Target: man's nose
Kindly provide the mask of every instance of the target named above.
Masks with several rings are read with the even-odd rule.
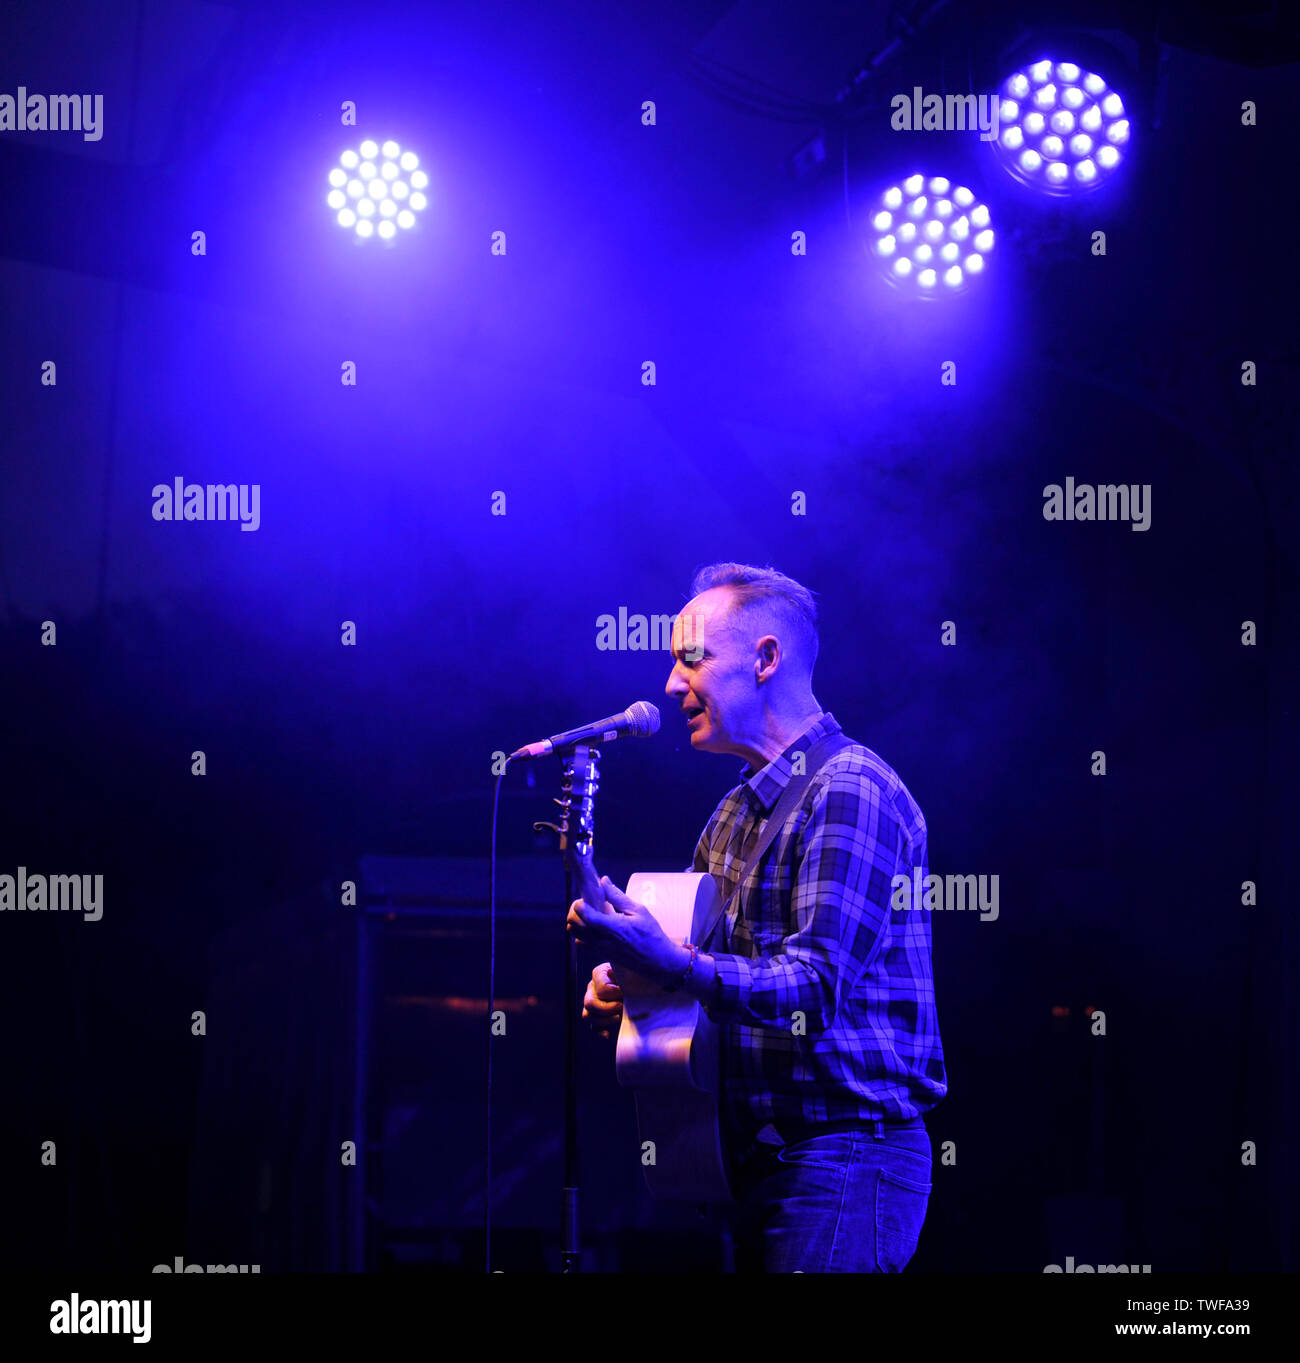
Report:
[[[689,688],[684,677],[680,672],[680,664],[675,664],[670,674],[665,687],[666,694],[670,697],[679,697],[685,694]]]

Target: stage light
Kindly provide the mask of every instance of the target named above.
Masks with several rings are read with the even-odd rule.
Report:
[[[415,227],[417,213],[427,207],[428,175],[419,168],[419,158],[414,152],[402,150],[397,142],[388,139],[381,145],[368,138],[356,149],[345,150],[329,173],[326,202],[340,227],[354,232],[361,241],[376,236],[385,241],[392,241],[402,232]]]
[[[995,242],[988,207],[978,201],[972,191],[941,176],[929,177],[917,174],[885,191],[870,219],[873,235],[870,249],[893,284],[914,296],[931,297],[958,292],[967,286],[971,276],[982,274]]]
[[[1043,192],[1060,197],[1089,192],[1108,180],[1121,163],[1130,137],[1130,127],[1120,95],[1109,88],[1104,78],[1073,63],[1039,60],[1019,69],[1005,80],[999,90],[999,136],[990,143],[999,161],[1014,178]]]

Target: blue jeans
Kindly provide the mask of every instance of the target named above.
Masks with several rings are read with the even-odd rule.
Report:
[[[737,1272],[869,1273],[902,1271],[915,1252],[929,1202],[932,1162],[930,1139],[921,1117],[909,1123],[818,1135],[760,1153],[735,1172],[735,1266]]]

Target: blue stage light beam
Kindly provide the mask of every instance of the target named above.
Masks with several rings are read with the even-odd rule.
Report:
[[[1025,66],[1006,78],[999,89],[999,135],[990,144],[1005,170],[1022,183],[1058,198],[1089,193],[1110,179],[1122,163],[1132,130],[1121,96],[1101,76],[1074,63],[1040,60]]]
[[[382,145],[368,138],[356,149],[343,150],[338,165],[329,171],[326,202],[340,228],[355,232],[356,239],[366,240],[376,237],[387,242],[415,226],[418,214],[427,207],[428,174],[421,169],[418,156],[412,150],[403,150],[395,140],[385,140]]]
[[[916,174],[884,191],[870,218],[872,233],[870,250],[893,285],[914,297],[936,297],[964,291],[972,279],[983,274],[995,241],[989,209],[966,186],[955,185],[947,177]]]

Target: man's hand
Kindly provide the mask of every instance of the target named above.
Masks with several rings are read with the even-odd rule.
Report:
[[[613,1036],[621,1022],[623,1011],[623,992],[618,983],[612,964],[607,962],[596,967],[586,990],[582,1016],[590,1022],[597,1035],[607,1039]]]
[[[614,965],[625,966],[648,979],[660,983],[668,983],[685,969],[690,959],[690,952],[667,936],[648,908],[630,899],[606,877],[601,877],[600,887],[608,903],[592,907],[579,898],[571,905],[567,919],[568,930],[580,945],[589,945],[606,954]]]

